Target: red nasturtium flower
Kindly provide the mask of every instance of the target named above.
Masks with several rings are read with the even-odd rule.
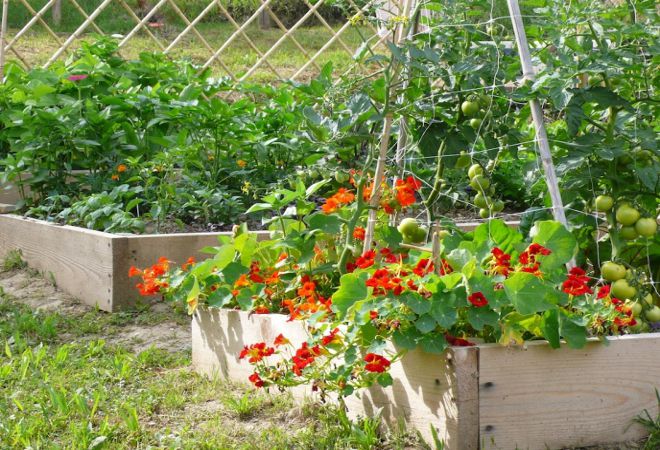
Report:
[[[500,249],[498,247],[494,247],[491,251],[493,258],[490,263],[492,268],[490,270],[492,274],[498,274],[507,277],[511,270],[511,255],[505,253]]]
[[[584,270],[578,267],[573,267],[570,271],[567,279],[562,283],[562,290],[566,293],[572,296],[579,296],[587,294],[591,294],[594,292],[588,286],[589,278]]]
[[[68,80],[72,82],[75,82],[83,80],[89,77],[88,76],[87,74],[78,74],[76,75],[71,75],[67,77]]]
[[[401,278],[395,277],[387,269],[381,268],[383,269],[377,269],[371,277],[366,281],[366,285],[373,288],[373,295],[384,295],[390,290],[394,295],[400,295],[403,291],[404,288],[401,284]]]
[[[364,269],[372,266],[375,262],[376,253],[374,249],[364,252],[360,257],[359,256],[355,262],[356,267]]]
[[[275,339],[273,343],[274,346],[276,347],[284,345],[290,344],[290,341],[281,334],[279,334]]]
[[[262,306],[257,306],[257,307],[253,309],[254,314],[268,314],[270,313],[270,309],[268,307],[261,305]]]
[[[255,372],[248,377],[248,378],[250,382],[252,382],[255,387],[260,388],[264,386],[264,382],[260,377],[258,373]]]
[[[245,346],[242,350],[239,355],[239,359],[243,359],[248,357],[248,363],[254,364],[260,361],[265,357],[272,355],[274,352],[274,348],[266,346],[264,342],[252,344],[249,346]]]
[[[319,356],[322,352],[318,345],[310,348],[305,341],[300,348],[296,350],[296,354],[292,357],[293,367],[293,372],[298,376],[302,375],[302,370],[314,362],[317,356]]]
[[[340,344],[342,340],[342,337],[338,335],[339,331],[339,328],[335,328],[327,335],[323,336],[321,341],[323,346],[327,346],[333,344]]]
[[[385,372],[389,368],[391,364],[389,360],[381,355],[376,354],[372,353],[368,353],[364,358],[365,363],[366,361],[365,370],[370,372],[381,373]]]
[[[474,346],[475,344],[465,339],[453,336],[447,333],[445,333],[445,338],[448,344],[452,345],[453,346]]]
[[[482,292],[476,292],[468,296],[468,301],[473,305],[476,307],[483,307],[487,305],[488,303],[487,299],[485,297]]]
[[[356,226],[353,232],[353,236],[355,239],[363,241],[364,240],[366,236],[366,232],[364,228],[360,226]]]
[[[598,292],[597,297],[598,299],[602,299],[606,298],[610,296],[611,285],[604,285],[602,286],[601,286]]]

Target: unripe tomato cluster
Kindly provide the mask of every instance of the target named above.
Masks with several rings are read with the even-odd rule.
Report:
[[[416,218],[404,218],[400,223],[397,229],[401,234],[403,238],[403,242],[410,244],[420,243],[426,241],[428,230],[426,227],[422,227],[419,223]]]
[[[491,102],[491,98],[485,94],[479,95],[470,95],[461,105],[461,110],[464,116],[469,119],[469,124],[473,129],[477,130],[481,127],[484,120],[490,119],[491,115],[490,111],[488,109]]]
[[[495,191],[489,178],[484,173],[483,167],[479,164],[473,164],[468,170],[468,176],[470,179],[470,186],[477,192],[473,199],[473,203],[479,208],[479,216],[485,219],[489,217],[494,213],[501,212],[504,208],[504,203],[500,200],[493,200],[492,196]]]
[[[611,282],[611,295],[626,302],[630,307],[634,317],[639,318],[643,314],[647,321],[652,322],[660,322],[660,306],[657,305],[659,298],[654,299],[653,294],[640,292],[634,285],[631,285],[631,281],[640,278],[639,274],[635,274],[624,266],[608,260],[601,265],[601,275],[604,280]]]
[[[656,220],[650,217],[642,217],[639,211],[628,203],[623,203],[616,209],[615,216],[617,223],[621,225],[619,231],[619,235],[626,240],[633,240],[641,236],[649,238],[654,236],[657,231],[657,224]],[[597,212],[607,212],[611,210],[614,205],[614,201],[612,197],[605,195],[601,195],[595,198],[594,205]]]

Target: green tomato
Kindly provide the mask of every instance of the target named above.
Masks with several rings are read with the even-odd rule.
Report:
[[[488,209],[484,208],[483,208],[479,210],[479,215],[481,218],[486,219],[490,217],[490,212]]]
[[[479,105],[477,102],[465,100],[461,105],[461,110],[465,116],[470,117],[471,117],[478,113],[479,109]]]
[[[335,172],[334,177],[337,182],[341,184],[348,182],[349,178],[350,178],[349,174],[343,171],[337,171]]]
[[[630,226],[634,224],[640,217],[640,213],[634,208],[626,204],[623,204],[617,209],[616,214],[616,220],[620,223],[625,226]]]
[[[653,306],[654,304],[652,293],[651,295],[650,293],[643,297],[643,299],[649,306]]]
[[[652,218],[641,218],[636,221],[634,228],[639,235],[646,237],[653,237],[657,230],[657,222]]]
[[[419,222],[414,218],[404,218],[396,229],[404,236],[412,237],[415,236],[418,231],[419,227]]]
[[[601,267],[601,274],[604,279],[611,282],[616,281],[622,279],[626,277],[626,270],[624,266],[610,261],[606,261]]]
[[[471,179],[470,183],[469,183],[471,187],[482,192],[489,188],[491,184],[490,180],[482,175],[476,175],[475,177]]]
[[[456,162],[455,167],[461,169],[469,166],[471,161],[470,155],[465,152],[466,151],[461,151],[459,156]]]
[[[656,306],[653,307],[653,308],[646,312],[645,316],[649,322],[660,322],[660,307]]]
[[[473,164],[468,170],[468,177],[471,179],[475,177],[477,175],[482,175],[484,172],[483,167],[479,164]]]
[[[601,212],[607,212],[612,208],[613,204],[613,198],[609,196],[605,195],[601,195],[595,198],[594,204],[596,211]]]
[[[482,194],[483,193],[477,193],[473,199],[475,205],[480,208],[484,209],[488,208],[490,201],[490,199]]]
[[[635,228],[636,227],[628,226],[624,226],[619,230],[619,234],[623,239],[628,240],[632,240],[636,239],[639,235]]]
[[[478,118],[471,118],[469,122],[470,127],[471,127],[476,130],[479,129],[482,123],[482,120]]]
[[[611,292],[614,297],[621,299],[629,299],[634,298],[637,291],[634,287],[629,285],[626,279],[621,279],[614,282],[611,287]]]
[[[491,209],[492,211],[496,213],[502,212],[505,206],[504,202],[501,200],[497,200],[492,204]]]
[[[630,304],[631,310],[634,317],[639,317],[643,309],[642,305],[638,302],[634,302]]]
[[[428,232],[428,230],[426,227],[422,227],[420,226],[417,230],[417,232],[412,236],[414,244],[415,243],[420,243],[426,241]]]

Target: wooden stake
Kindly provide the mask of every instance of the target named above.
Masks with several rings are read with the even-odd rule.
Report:
[[[8,0],[3,0],[3,4],[1,24],[0,29],[0,82],[4,81],[4,70],[5,48],[5,37],[7,29],[8,7]]]
[[[52,13],[53,22],[55,26],[59,26],[61,25],[62,13],[62,0],[56,0],[53,6]]]
[[[536,131],[536,140],[538,144],[541,159],[546,177],[546,181],[552,203],[553,211],[553,215],[556,220],[567,227],[567,222],[550,149],[543,119],[543,113],[540,104],[537,99],[531,99],[530,104],[533,120]],[[534,80],[535,74],[520,10],[518,0],[507,0],[523,71],[523,79],[530,80]]]

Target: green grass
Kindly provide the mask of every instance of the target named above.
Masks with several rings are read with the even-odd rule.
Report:
[[[34,311],[0,292],[0,435],[0,448],[132,449],[137,448],[229,449],[344,448],[425,448],[403,430],[387,435],[378,434],[379,419],[351,421],[337,409],[326,405],[295,404],[288,395],[255,391],[249,387],[198,375],[190,369],[190,353],[152,348],[135,355],[125,348],[108,344],[101,337],[108,333],[121,333],[122,326],[146,321],[159,320],[146,311],[113,315],[95,311],[72,317]]]

